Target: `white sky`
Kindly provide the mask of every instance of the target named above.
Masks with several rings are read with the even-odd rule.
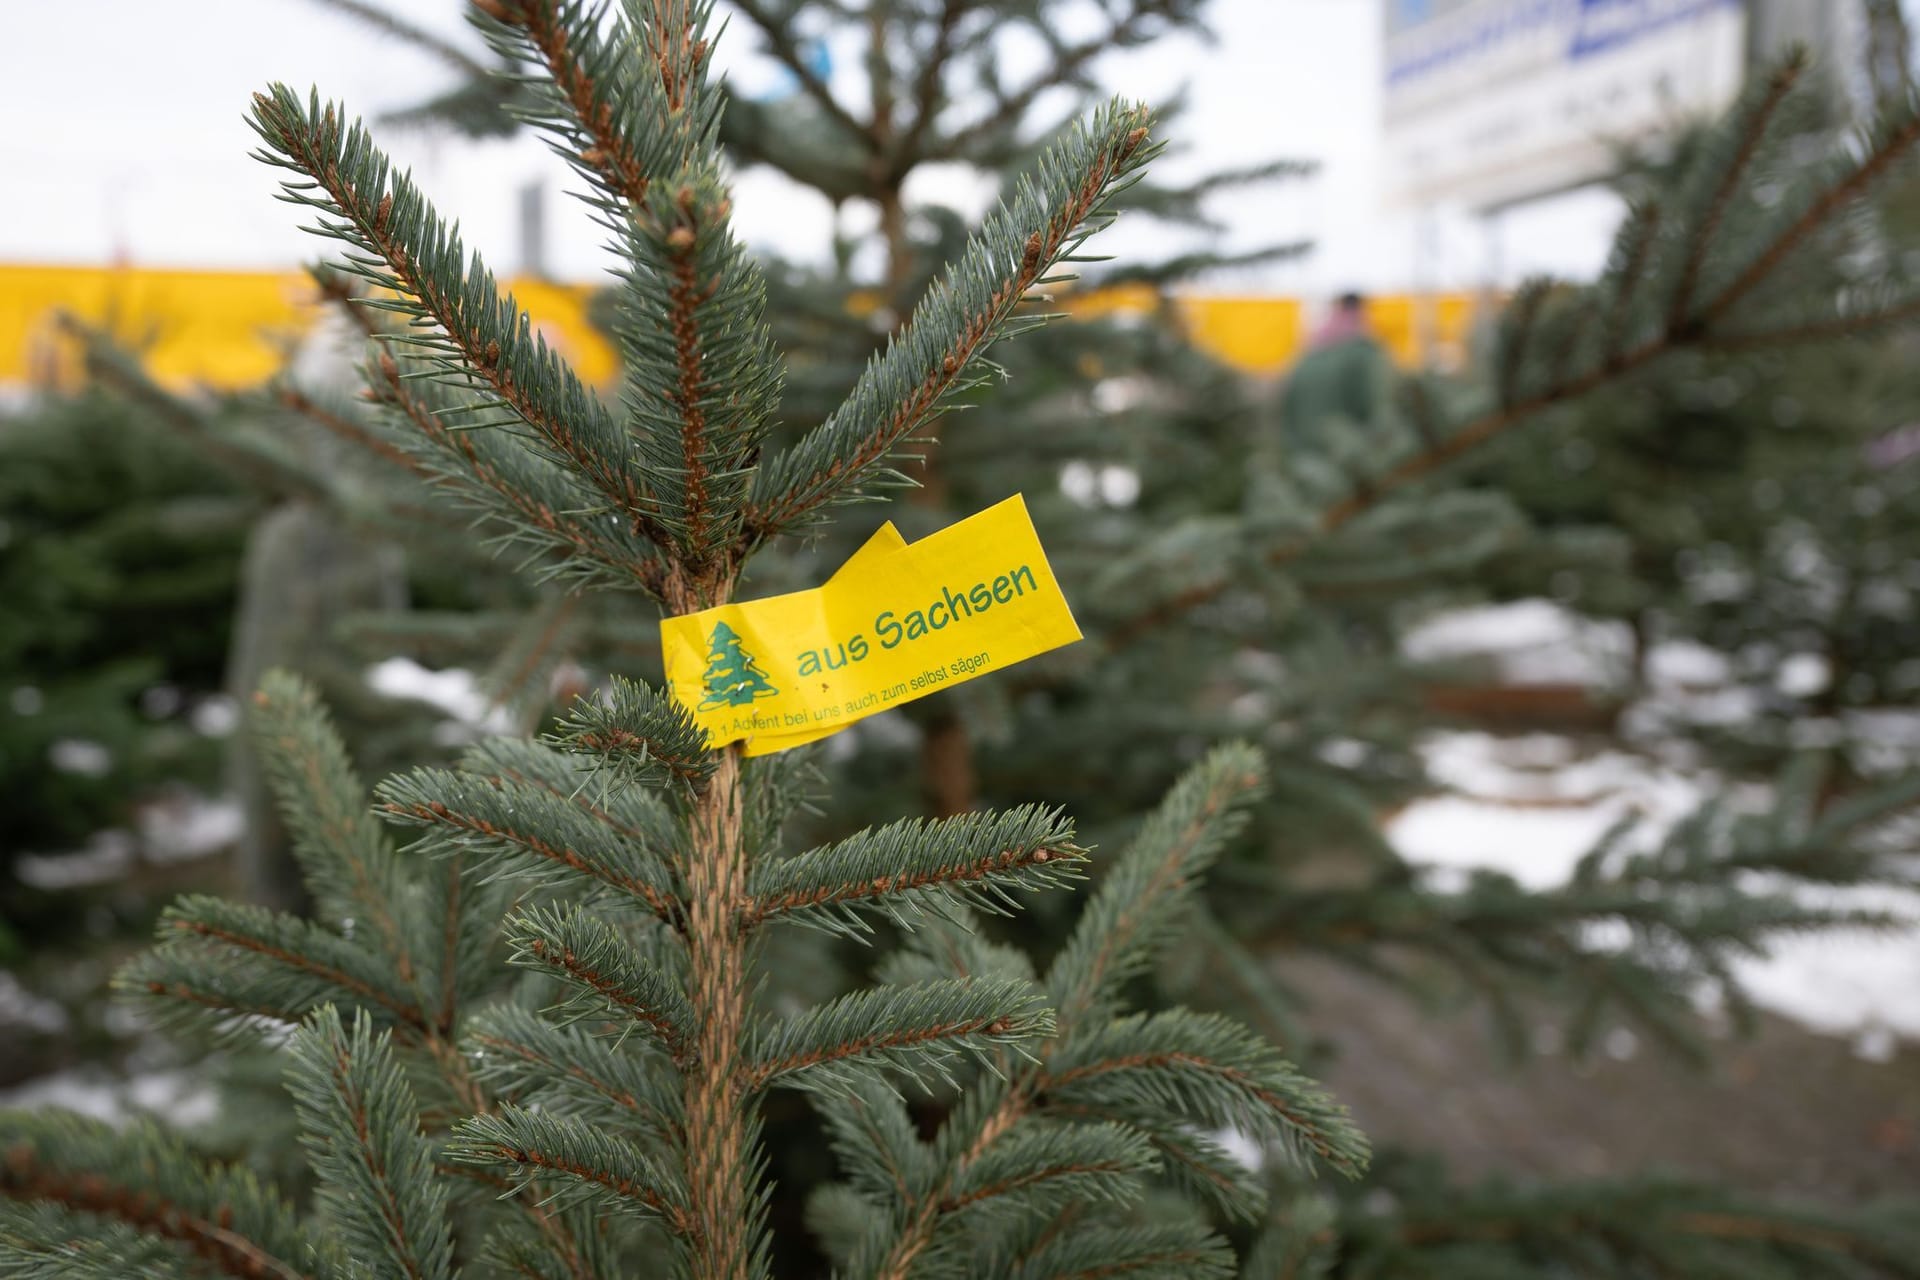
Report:
[[[321,89],[366,117],[428,96],[451,77],[445,68],[307,0],[198,0],[187,6],[154,5],[148,0],[64,0],[58,4],[11,4],[0,59],[0,162],[7,197],[0,213],[0,261],[94,263],[120,256],[142,264],[242,268],[281,267],[315,256],[322,244],[297,232],[295,210],[272,199],[275,172],[246,157],[254,139],[241,118],[250,93],[271,79]],[[1163,167],[1170,176],[1281,155],[1320,160],[1316,178],[1267,188],[1222,204],[1235,245],[1305,237],[1317,245],[1305,261],[1211,281],[1210,286],[1322,294],[1346,287],[1468,286],[1484,282],[1488,239],[1476,222],[1441,211],[1422,265],[1416,219],[1379,209],[1379,16],[1377,0],[1214,0],[1215,46],[1175,39],[1106,63],[1099,71],[1114,89],[1154,102],[1188,84],[1192,105],[1173,138],[1189,150]],[[515,189],[542,174],[558,192],[568,175],[536,138],[482,145],[432,133],[381,131],[381,140],[502,275],[516,271]],[[1541,269],[1579,276],[1598,267],[1616,214],[1610,198],[1581,194],[1507,218],[1500,261],[1503,278]],[[824,257],[832,218],[826,203],[770,174],[751,174],[738,184],[736,206],[743,236],[797,256]],[[550,265],[562,278],[591,279],[605,266],[597,235],[576,205],[556,197],[549,200]],[[413,0],[397,10],[477,45],[452,0]],[[755,41],[742,23],[722,44],[721,60],[741,82],[765,83],[766,70],[746,56]],[[1123,223],[1105,246],[1109,253],[1147,245],[1148,229]],[[957,174],[933,174],[942,197],[977,201],[978,194]],[[837,73],[858,76],[858,59],[841,57]]]

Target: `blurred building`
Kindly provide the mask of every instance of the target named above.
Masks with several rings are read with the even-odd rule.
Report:
[[[1620,148],[1722,110],[1737,96],[1749,66],[1765,65],[1794,43],[1810,46],[1838,114],[1863,113],[1878,95],[1868,81],[1868,44],[1887,8],[1898,23],[1898,4],[1869,0],[1386,0],[1383,123],[1389,199],[1409,208],[1442,203],[1490,212],[1602,180],[1616,167]]]

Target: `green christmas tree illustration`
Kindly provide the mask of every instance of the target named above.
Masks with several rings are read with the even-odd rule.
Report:
[[[778,691],[754,662],[751,654],[743,648],[738,634],[723,622],[717,624],[710,638],[708,662],[703,678],[708,697],[700,705],[701,711],[723,706],[749,706],[755,699],[775,695]]]

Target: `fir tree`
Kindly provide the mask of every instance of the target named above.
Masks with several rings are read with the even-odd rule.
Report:
[[[1195,768],[1114,864],[1045,979],[969,930],[970,911],[1074,878],[1089,856],[1059,812],[1035,808],[881,827],[792,857],[773,852],[805,776],[787,759],[745,768],[737,749],[710,749],[684,712],[644,685],[622,682],[541,738],[481,743],[453,770],[427,768],[387,780],[371,813],[343,749],[307,689],[275,677],[257,695],[257,725],[318,910],[312,921],[203,897],[182,900],[120,985],[159,1013],[236,1037],[291,1026],[286,1071],[319,1193],[310,1219],[241,1172],[209,1165],[151,1126],[120,1133],[57,1114],[6,1118],[0,1255],[11,1267],[63,1274],[452,1275],[466,1267],[529,1275],[766,1274],[770,1247],[758,1110],[769,1087],[796,1089],[819,1109],[850,1182],[820,1213],[850,1271],[886,1276],[979,1272],[1213,1274],[1232,1256],[1195,1207],[1257,1212],[1260,1187],[1206,1135],[1227,1127],[1347,1172],[1364,1163],[1364,1144],[1337,1107],[1260,1040],[1221,1018],[1126,1012],[1122,986],[1149,966],[1261,782],[1257,753],[1223,747]],[[492,36],[545,68],[529,108],[584,180],[622,260],[621,329],[627,377],[619,413],[589,395],[418,193],[339,107],[277,87],[256,97],[252,121],[285,187],[410,328],[380,355],[378,397],[417,428],[408,445],[436,491],[501,520],[544,576],[645,595],[677,614],[727,602],[751,553],[884,483],[899,448],[962,388],[1033,289],[1069,263],[1152,153],[1145,110],[1116,102],[1058,140],[869,368],[842,411],[778,454],[765,448],[780,381],[756,272],[728,233],[704,3],[635,0],[611,18],[563,0],[485,0]],[[880,985],[782,1017],[754,1000],[767,935],[792,925],[863,934],[877,915],[908,930]],[[931,1141],[917,1133],[892,1082],[900,1077],[964,1084],[960,1108]],[[382,820],[419,837],[398,851]],[[492,963],[503,938],[514,968]]]
[[[1249,728],[1269,747],[1270,799],[1229,795],[1246,757],[1214,757],[1140,832],[1143,845],[1105,867],[1098,898],[1062,947],[1046,985],[1063,1039],[1036,1079],[1020,1068],[915,1112],[851,1089],[825,1112],[849,1184],[814,1197],[811,1222],[852,1274],[1205,1274],[1230,1262],[1178,1208],[1115,1225],[1074,1153],[1118,1135],[1078,1129],[1113,1123],[1143,1135],[1164,1172],[1224,1218],[1252,1212],[1260,1187],[1196,1131],[1220,1116],[1202,1108],[1243,1069],[1270,1069],[1256,1044],[1214,1043],[1210,1069],[1149,1083],[1122,1069],[1073,1075],[1082,981],[1058,967],[1119,921],[1197,941],[1163,954],[1188,962],[1122,970],[1137,983],[1252,1006],[1279,1025],[1298,1026],[1298,1011],[1272,989],[1275,956],[1318,951],[1423,988],[1449,972],[1482,994],[1510,1032],[1524,1029],[1513,989],[1543,988],[1575,1010],[1583,1037],[1617,1016],[1692,1044],[1688,1004],[1702,976],[1726,982],[1729,958],[1772,934],[1841,920],[1777,887],[1795,880],[1882,881],[1898,875],[1881,823],[1907,801],[1895,792],[1824,810],[1802,775],[1763,818],[1710,810],[1652,852],[1604,842],[1566,887],[1539,894],[1487,875],[1458,892],[1435,892],[1380,843],[1365,798],[1413,782],[1393,739],[1404,730],[1401,676],[1387,655],[1399,608],[1456,583],[1521,528],[1503,500],[1449,490],[1448,463],[1683,353],[1847,335],[1908,316],[1904,295],[1808,287],[1805,265],[1856,241],[1847,212],[1910,151],[1916,134],[1904,109],[1863,146],[1813,167],[1784,152],[1775,125],[1797,70],[1765,82],[1623,235],[1613,271],[1594,289],[1530,288],[1504,319],[1485,383],[1409,382],[1374,452],[1298,459],[1247,521],[1236,507],[1239,435],[1221,433],[1229,463],[1198,456],[1188,469],[1213,483],[1098,519],[1080,568],[1102,591],[1072,589],[1099,641],[1021,681],[1017,727],[994,741],[981,792],[1046,787],[1113,828],[1129,824],[1136,802],[1204,738]],[[1899,1219],[1792,1211],[1708,1187],[1653,1185],[1454,1189],[1394,1163],[1352,1192],[1275,1175],[1277,1213],[1242,1261],[1247,1274],[1522,1275],[1553,1266],[1599,1274],[1911,1274],[1915,1252]],[[428,791],[387,791],[383,804],[444,804],[463,857],[506,858],[670,918],[678,888],[629,846],[522,830],[531,782],[593,805],[664,848],[678,835],[582,773],[479,753]],[[531,1018],[483,1045],[497,1093],[542,1109],[505,1115],[529,1128],[557,1114],[605,1118],[608,1103],[679,1122],[651,1075],[568,1056]],[[873,873],[941,826],[894,828],[826,848],[803,875],[837,862],[846,892],[821,903],[844,934],[891,890],[950,914],[960,885]],[[607,707],[582,706],[565,742],[627,745],[600,774],[710,784],[709,761],[628,733],[656,705],[643,687],[618,685]],[[652,955],[653,936],[562,935],[567,915],[527,914],[513,941],[529,968],[559,953],[604,958],[617,981],[573,1006],[589,1030],[651,977],[619,962]],[[881,965],[882,977],[1027,976],[1019,955],[936,922]],[[1209,899],[1213,921],[1190,913],[1195,878],[1216,848],[1187,855],[1149,842],[1229,803],[1252,827]],[[1005,1222],[978,1182],[1041,1148],[1032,1204],[1060,1205],[1063,1230]],[[1207,1014],[1115,1019],[1143,1070],[1193,1065],[1163,1037],[1227,1031]],[[549,1218],[511,1227],[547,1244],[495,1243],[522,1261],[600,1247]],[[639,1176],[647,1149],[573,1145],[558,1172],[527,1175],[567,1188],[601,1154]],[[48,1209],[19,1229],[29,1243],[65,1239],[78,1252],[135,1245],[72,1232]],[[396,360],[381,392],[397,410],[448,392]],[[78,1150],[82,1136],[57,1132],[19,1159],[15,1185],[63,1186],[34,1153]],[[1328,886],[1307,860],[1341,843],[1366,852],[1361,875]],[[675,1019],[631,1017],[630,1047],[656,1043],[671,1062]],[[1150,686],[1166,696],[1123,720],[1102,692]],[[368,982],[346,963],[360,945],[326,953],[314,981]],[[442,1065],[445,1047],[396,1022],[399,1051]],[[1623,924],[1639,945],[1621,951],[1596,945],[1593,923]],[[245,1002],[244,966],[229,966],[226,1009],[272,1012]],[[184,973],[131,974],[165,990],[205,961],[176,950]],[[1358,745],[1363,764],[1335,769],[1319,752],[1330,744]],[[468,464],[443,465],[450,481],[490,503]],[[1048,877],[1078,863],[1049,851],[1022,871]],[[421,1098],[427,1121],[480,1104]],[[495,507],[543,536],[539,508]],[[514,421],[499,386],[476,411]],[[385,1022],[416,1003],[360,1000]],[[1108,1145],[1102,1175],[1120,1174],[1134,1156]],[[1150,905],[1132,895],[1173,885],[1181,901]],[[1023,451],[980,449],[981,466],[1025,458]],[[819,415],[843,432],[884,420]],[[1253,694],[1253,721],[1218,711]],[[1065,457],[1102,458],[1083,433]],[[411,419],[429,440],[440,423],[430,411]],[[1334,842],[1303,836],[1315,822],[1336,827]],[[797,890],[778,878],[756,888],[786,898]],[[495,376],[434,351],[467,377]],[[970,419],[960,441],[994,438]],[[1181,672],[1205,673],[1204,688],[1175,683]],[[376,916],[353,912],[355,943]],[[947,1113],[932,1151],[919,1137]],[[451,437],[482,449],[487,432]],[[428,935],[405,921],[380,931]]]

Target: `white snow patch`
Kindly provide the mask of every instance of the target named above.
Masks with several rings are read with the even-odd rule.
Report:
[[[103,777],[111,771],[113,760],[111,752],[105,745],[93,740],[73,738],[61,738],[52,743],[48,751],[49,759],[56,770],[91,777]]]
[[[1631,631],[1624,624],[1587,621],[1546,600],[1525,601],[1450,610],[1411,629],[1402,640],[1403,653],[1415,661],[1442,662],[1474,657],[1492,658],[1509,681],[1516,683],[1577,683],[1604,687],[1618,682],[1628,667],[1632,651]]]
[[[233,699],[224,695],[206,697],[196,704],[189,717],[192,727],[204,736],[219,738],[230,736],[238,726],[240,718],[238,707]]]
[[[1702,797],[1699,784],[1641,758],[1613,751],[1576,759],[1577,745],[1546,733],[1506,739],[1482,733],[1435,734],[1422,747],[1431,774],[1453,792],[1411,803],[1387,824],[1387,835],[1409,861],[1450,872],[1440,882],[1457,883],[1467,869],[1488,868],[1502,871],[1530,889],[1545,889],[1564,882],[1578,858],[1621,818],[1634,813],[1644,818],[1643,840],[1653,838],[1698,805]]]
[[[436,707],[464,725],[490,732],[507,732],[512,728],[510,715],[482,691],[474,674],[458,667],[436,672],[406,657],[392,657],[369,668],[366,678],[368,685],[377,692],[390,697],[413,699]]]
[[[22,855],[14,865],[21,882],[45,891],[61,891],[118,880],[125,876],[137,860],[137,841],[132,833],[116,828],[94,833],[82,849],[63,853]]]
[[[22,1027],[48,1034],[57,1034],[67,1029],[70,1019],[66,1009],[57,1002],[37,995],[27,989],[14,974],[0,969],[0,1026]]]
[[[218,1114],[218,1096],[206,1083],[187,1071],[163,1071],[143,1073],[121,1081],[95,1067],[62,1072],[32,1080],[11,1090],[0,1091],[0,1109],[39,1110],[45,1108],[63,1108],[116,1124],[140,1113],[153,1113],[181,1126],[206,1124]]]
[[[1667,641],[1650,647],[1645,660],[1645,669],[1649,681],[1657,685],[1715,685],[1724,683],[1732,678],[1732,666],[1724,653],[1690,641]]]
[[[1729,794],[1710,777],[1683,774],[1650,761],[1613,751],[1580,757],[1577,743],[1546,734],[1504,739],[1481,733],[1436,734],[1423,748],[1432,774],[1454,791],[1410,804],[1386,825],[1389,839],[1440,888],[1459,888],[1473,868],[1502,871],[1532,890],[1563,884],[1579,858],[1621,817],[1636,812],[1643,822],[1630,843],[1644,848],[1712,794]],[[1757,1004],[1825,1033],[1853,1036],[1863,1055],[1885,1053],[1884,1037],[1920,1038],[1920,892],[1884,886],[1846,889],[1802,887],[1797,891],[1819,905],[1885,913],[1912,924],[1895,931],[1840,929],[1776,938],[1767,956],[1737,961],[1733,972]],[[1731,796],[1736,802],[1751,799],[1744,788]],[[1902,722],[1889,734],[1896,737],[1908,727]]]
[[[213,799],[190,793],[143,806],[138,816],[143,855],[151,862],[183,861],[208,856],[231,846],[244,833],[245,815],[239,800],[229,797]]]

